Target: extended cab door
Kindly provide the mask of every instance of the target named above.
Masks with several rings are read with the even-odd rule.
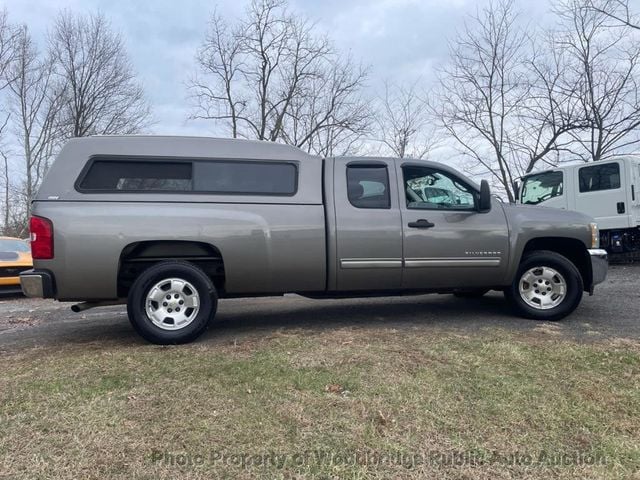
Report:
[[[334,186],[333,203],[335,209],[336,275],[336,289],[340,291],[363,290],[392,290],[401,288],[402,262],[402,231],[395,169],[393,161],[386,159],[370,159],[336,158],[333,173]]]
[[[629,182],[622,182],[625,177],[625,163],[621,161],[600,161],[594,164],[575,169],[577,189],[576,196],[576,210],[583,212],[595,218],[601,231],[602,230],[617,228],[625,228],[633,226],[629,215],[630,206],[628,202],[626,187]]]
[[[402,285],[408,289],[498,286],[504,281],[508,261],[509,235],[505,214],[497,200],[493,199],[490,212],[480,213],[477,208],[478,195],[474,188],[452,171],[420,162],[405,162],[397,167],[402,219],[404,265]]]

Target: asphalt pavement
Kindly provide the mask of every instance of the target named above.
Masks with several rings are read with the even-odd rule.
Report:
[[[514,317],[501,292],[492,292],[479,299],[461,299],[448,295],[431,295],[331,300],[311,300],[296,295],[247,299],[220,300],[216,323],[197,341],[203,344],[234,341],[258,335],[270,335],[277,331],[352,328],[376,328],[380,327],[448,330],[472,333],[484,327],[498,326],[508,331],[526,330],[584,341],[616,339],[640,340],[640,265],[612,265],[606,281],[597,287],[594,296],[585,295],[579,308],[569,317],[559,322],[538,322]],[[135,333],[128,321],[125,306],[104,307],[73,314],[70,304],[11,296],[0,298],[0,351],[38,347],[103,342],[122,344],[144,343]]]

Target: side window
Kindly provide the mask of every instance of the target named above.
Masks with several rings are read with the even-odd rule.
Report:
[[[264,162],[196,162],[194,164],[194,191],[201,192],[278,195],[292,195],[296,193],[297,187],[297,169],[295,165],[288,163]]]
[[[388,172],[386,166],[372,165],[353,165],[347,167],[347,187],[348,199],[353,206],[360,208],[389,209],[391,206],[389,190],[389,181]]]
[[[153,163],[137,161],[105,161],[99,160],[94,162],[89,170],[80,183],[80,189],[87,191],[192,191],[192,163],[174,162],[159,162]]]
[[[436,209],[475,210],[475,198],[472,188],[462,183],[458,178],[446,172],[427,167],[405,166],[403,170],[405,192],[408,209]]]
[[[252,195],[268,195],[291,196],[297,192],[297,178],[298,174],[296,165],[284,162],[267,162],[235,160],[231,161],[221,160],[182,159],[174,161],[166,161],[155,158],[143,159],[122,159],[95,159],[79,182],[79,190],[83,192],[177,192]]]
[[[610,163],[606,164],[579,168],[579,192],[589,192],[605,190],[616,189],[620,187],[620,168],[618,163]]]

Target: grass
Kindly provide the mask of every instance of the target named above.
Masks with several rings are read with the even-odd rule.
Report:
[[[0,358],[0,478],[210,478],[636,478],[640,469],[640,346],[630,343],[574,343],[542,334],[507,332],[493,327],[466,336],[436,329],[393,330],[377,326],[316,331],[286,329],[266,338],[249,338],[239,343],[160,347],[145,345],[88,344],[3,354]]]

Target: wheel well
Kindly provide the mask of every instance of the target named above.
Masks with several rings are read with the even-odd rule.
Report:
[[[530,252],[541,250],[546,250],[555,252],[569,259],[578,269],[582,277],[585,291],[589,290],[592,279],[591,264],[588,252],[586,246],[579,240],[570,238],[558,237],[547,237],[543,238],[538,238],[530,240],[526,245],[523,252],[523,257]]]
[[[190,262],[202,269],[212,280],[219,293],[224,291],[224,285],[225,275],[223,259],[219,250],[212,245],[203,242],[164,240],[160,241],[148,241],[136,242],[128,245],[121,251],[118,274],[118,295],[121,299],[126,297],[131,286],[137,277],[148,268],[153,265],[165,260],[182,260]]]

